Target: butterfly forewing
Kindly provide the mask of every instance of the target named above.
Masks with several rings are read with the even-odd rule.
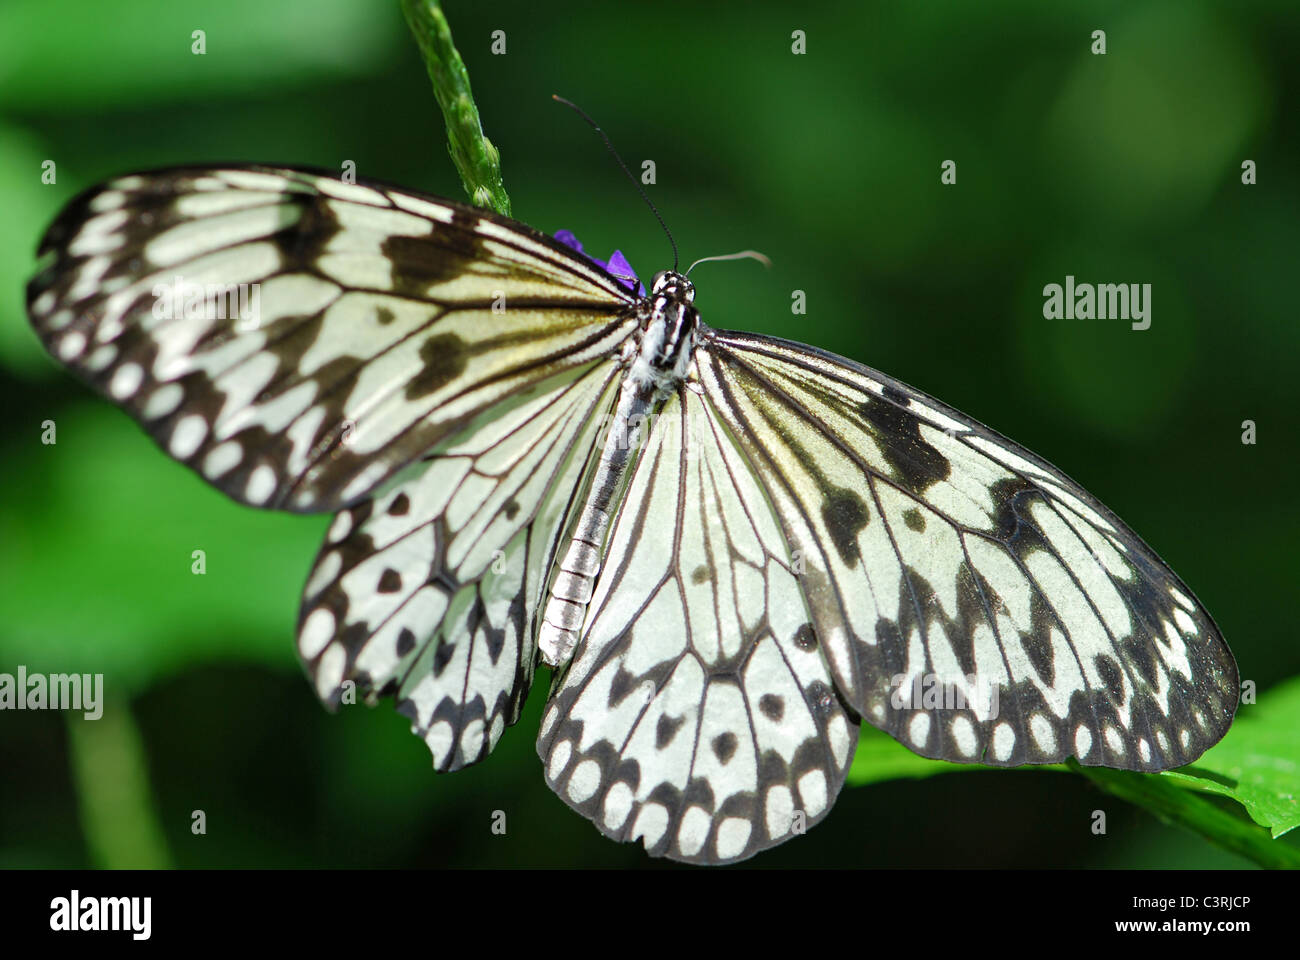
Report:
[[[243,503],[305,511],[329,511],[354,502],[499,402],[558,373],[608,357],[630,333],[629,296],[612,278],[548,237],[488,212],[378,186],[351,184],[302,170],[252,169],[179,169],[125,177],[84,193],[69,205],[48,231],[40,250],[52,260],[28,287],[28,308],[36,329],[50,352],[141,421],[167,452]]]
[[[787,539],[805,567],[800,581],[837,687],[856,711],[921,754],[961,762],[1042,763],[1074,756],[1084,763],[1156,771],[1189,762],[1218,740],[1231,722],[1237,699],[1236,664],[1211,618],[1186,587],[1134,533],[1059,470],[956,411],[865,367],[798,344],[741,334],[719,332],[696,356],[706,395],[745,452],[774,504]]]
[[[621,840],[639,840],[653,853],[698,863],[738,860],[795,835],[826,813],[842,785],[857,739],[857,724],[842,708],[821,654],[778,523],[752,472],[699,395],[684,389],[669,400],[649,435],[609,541],[607,558],[574,659],[558,680],[537,744],[549,782],[565,801],[591,818],[604,833]]]
[[[124,177],[83,193],[55,220],[40,247],[50,261],[28,287],[33,324],[50,352],[137,418],[170,454],[243,503],[306,511],[341,509],[309,579],[299,622],[299,651],[323,701],[334,706],[349,689],[367,699],[392,692],[442,769],[454,769],[482,758],[517,715],[535,668],[533,621],[561,528],[617,371],[612,358],[635,326],[632,298],[617,281],[563,245],[521,224],[455,203],[371,184],[349,184],[313,171],[261,168],[173,169]]]

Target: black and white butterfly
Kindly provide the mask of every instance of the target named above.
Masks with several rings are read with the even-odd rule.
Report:
[[[563,244],[517,222],[456,203],[298,169],[174,169],[124,177],[83,193],[60,214],[40,246],[49,261],[28,288],[28,313],[49,352],[142,422],[164,450],[238,501],[258,507],[337,514],[305,587],[296,642],[320,698],[333,707],[350,683],[371,702],[391,694],[444,772],[482,760],[519,714],[540,660],[555,669],[537,745],[549,784],[607,835],[683,861],[729,862],[780,842],[826,814],[843,783],[863,719],[927,757],[1002,765],[1063,761],[1156,772],[1192,761],[1224,734],[1237,706],[1237,666],[1210,616],[1169,568],[1119,519],[1050,464],[953,409],[862,365],[796,343],[706,327],[694,307],[691,281],[673,271],[657,274],[647,295]],[[233,310],[219,297],[164,296],[169,290],[222,291],[256,284],[256,310]]]

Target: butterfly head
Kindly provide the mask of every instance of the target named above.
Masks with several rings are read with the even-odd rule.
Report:
[[[652,280],[651,296],[656,298],[661,296],[689,304],[693,302],[695,292],[693,285],[685,275],[672,271],[659,271]]]

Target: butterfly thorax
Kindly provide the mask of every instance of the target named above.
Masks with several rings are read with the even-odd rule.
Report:
[[[661,271],[653,280],[650,294],[642,303],[643,320],[638,352],[628,373],[628,380],[637,385],[653,384],[661,396],[671,392],[685,379],[690,363],[699,321],[698,311],[693,307],[694,287],[686,277],[673,271]]]

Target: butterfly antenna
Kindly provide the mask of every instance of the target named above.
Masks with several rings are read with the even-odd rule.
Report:
[[[675,273],[679,263],[677,246],[671,233],[660,213],[619,155],[606,134],[587,113],[574,103],[558,95],[552,94],[554,100],[571,108],[591,126],[601,138],[610,153],[633,184],[658,221],[668,238],[672,247],[674,256],[673,269]]]
[[[760,252],[752,250],[745,250],[736,253],[706,257],[695,261],[687,270],[685,275],[689,276],[690,272],[698,265],[705,262],[745,259],[753,259],[763,264],[765,268],[770,268],[772,264],[770,259]]]

